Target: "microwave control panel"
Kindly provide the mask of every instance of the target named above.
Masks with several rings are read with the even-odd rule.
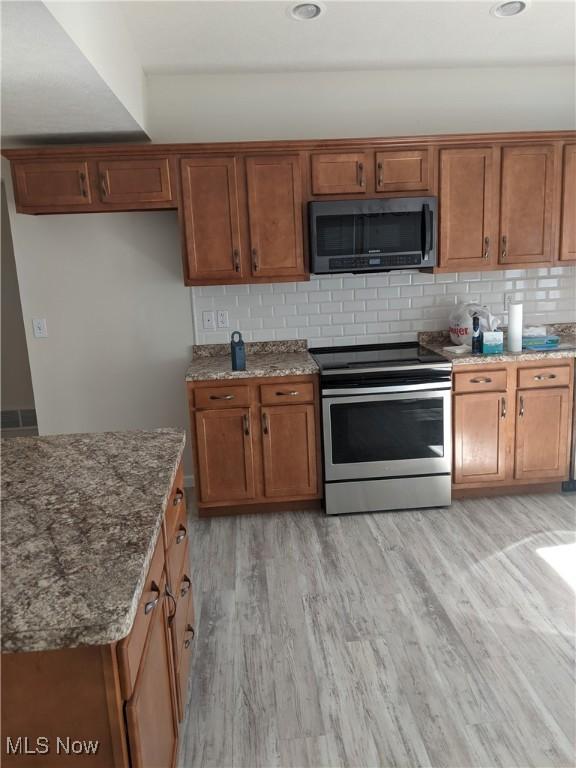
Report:
[[[389,254],[362,256],[338,257],[333,257],[329,259],[329,270],[335,270],[377,269],[377,268],[422,266],[428,260],[427,256],[423,257],[419,252],[414,254]]]

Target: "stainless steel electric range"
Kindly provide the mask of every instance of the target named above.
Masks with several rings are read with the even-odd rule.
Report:
[[[451,501],[451,473],[452,451],[451,426],[451,387],[452,365],[444,358],[413,343],[316,348],[309,350],[320,367],[322,405],[325,505],[327,514],[408,509],[449,505]]]

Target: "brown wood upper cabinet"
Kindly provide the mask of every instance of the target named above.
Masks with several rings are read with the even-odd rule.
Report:
[[[238,197],[238,175],[237,160],[234,156],[222,157],[195,157],[181,160],[182,188],[182,215],[184,230],[186,262],[186,282],[193,284],[194,280],[205,281],[233,281],[243,276]]]
[[[348,194],[365,193],[367,188],[366,176],[367,164],[367,154],[363,152],[353,153],[312,153],[311,158],[312,184],[312,193],[317,195]]]
[[[432,152],[430,148],[409,150],[389,150],[375,153],[375,187],[377,192],[408,192],[416,191],[425,192],[431,190]]]
[[[256,277],[305,277],[302,211],[303,202],[301,161],[299,155],[247,156],[246,161],[251,268],[252,275]]]
[[[439,169],[440,179],[440,205],[439,266],[457,271],[485,269],[495,264],[497,245],[497,190],[496,175],[497,153],[492,147],[445,149],[440,151]]]
[[[88,162],[81,160],[62,160],[40,161],[32,162],[20,161],[13,164],[13,175],[17,210],[25,212],[32,208],[34,212],[51,212],[77,210],[88,207],[92,204],[91,183]]]
[[[559,258],[560,262],[576,261],[576,144],[568,144],[564,146],[563,161],[563,183],[561,233],[560,253]]]
[[[102,203],[115,205],[132,204],[145,206],[150,203],[171,203],[174,197],[171,184],[169,162],[168,158],[144,158],[142,159],[108,159],[97,162],[100,198]]]
[[[502,147],[501,178],[500,224],[500,239],[498,263],[503,265],[551,262],[553,257],[553,207],[554,199],[555,149],[553,145],[542,145]]]

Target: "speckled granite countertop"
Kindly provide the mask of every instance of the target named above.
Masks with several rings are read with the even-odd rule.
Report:
[[[420,345],[443,356],[455,365],[486,364],[497,362],[518,362],[544,360],[558,358],[576,358],[576,323],[547,324],[549,331],[560,336],[559,346],[555,349],[547,351],[526,351],[511,353],[506,351],[502,354],[486,354],[474,355],[470,353],[458,354],[447,352],[444,347],[453,345],[447,332],[422,332],[417,335]],[[506,334],[503,346],[506,348]]]
[[[9,438],[1,440],[2,558],[2,652],[35,651],[115,642],[128,634],[132,626],[170,492],[184,448],[185,432],[173,429],[143,431],[61,435],[23,438]]]
[[[231,367],[230,346],[226,344],[208,345],[198,345],[193,347],[193,357],[186,374],[186,381],[225,380],[241,378],[308,375],[318,373],[318,367],[307,349],[307,342],[303,340],[246,343],[246,371],[233,371]]]

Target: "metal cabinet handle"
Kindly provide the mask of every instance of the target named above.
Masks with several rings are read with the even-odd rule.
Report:
[[[243,424],[244,434],[249,437],[250,433],[249,420],[247,415],[243,415]]]
[[[192,639],[195,637],[195,631],[192,625],[188,624],[186,627],[185,632],[189,632],[191,633],[191,637],[186,639],[184,645],[187,650],[190,647]]]
[[[278,391],[279,392],[275,392],[276,396],[290,396],[292,397],[300,395],[299,391],[290,391],[286,392]]]
[[[211,400],[219,400],[228,401],[233,400],[235,396],[233,394],[229,394],[227,395],[220,396],[216,395],[210,395],[209,398]]]
[[[523,418],[525,410],[524,405],[524,400],[523,396],[520,396],[519,399],[520,408],[519,409],[519,416]]]
[[[380,160],[377,164],[378,176],[378,186],[379,188],[383,186],[383,165],[381,161]]]
[[[536,375],[533,377],[535,381],[539,381],[556,379],[556,374],[538,374],[540,375]]]
[[[505,259],[507,255],[507,239],[506,235],[502,235],[502,246],[501,259]]]
[[[191,582],[190,578],[186,575],[183,576],[182,583],[186,586],[181,586],[180,593],[180,597],[184,597],[190,589],[191,587]]]
[[[267,413],[263,411],[262,414],[262,424],[263,434],[265,435],[269,434],[268,422]]]
[[[185,539],[187,534],[187,530],[185,526],[184,525],[180,525],[179,529],[179,532],[176,537],[176,544],[180,544]]]
[[[85,182],[86,182],[86,176],[84,173],[80,173],[79,176],[80,180],[81,184],[80,182],[81,193],[83,197],[87,197],[88,195]]]
[[[174,496],[173,502],[173,506],[177,506],[183,501],[184,495],[183,491],[179,488],[178,488]]]
[[[492,382],[492,379],[489,377],[481,377],[479,378],[474,378],[470,380],[470,383],[477,384],[487,384]]]
[[[483,259],[488,261],[489,257],[490,239],[488,236],[484,238],[484,248]]]
[[[257,249],[256,248],[252,248],[252,259],[253,271],[256,272],[259,270],[259,266]]]
[[[165,593],[168,598],[172,601],[173,607],[173,612],[169,614],[168,619],[168,623],[171,624],[174,619],[176,615],[177,609],[177,603],[176,599],[169,586],[167,585],[165,589]]]
[[[109,193],[107,186],[107,181],[105,173],[101,173],[100,176],[101,185],[101,189],[103,197],[108,197]]]
[[[239,250],[234,248],[233,253],[234,269],[236,272],[240,272],[240,260],[239,255],[240,257]]]
[[[159,601],[160,597],[160,590],[156,582],[152,581],[150,591],[156,592],[157,596],[152,600],[145,603],[144,608],[144,612],[146,615],[150,613],[155,608]]]
[[[363,187],[365,182],[364,181],[364,166],[362,162],[359,162],[357,167],[358,173],[358,182],[359,186]]]
[[[501,401],[501,418],[505,418],[507,413],[507,407],[506,398],[502,396]]]

